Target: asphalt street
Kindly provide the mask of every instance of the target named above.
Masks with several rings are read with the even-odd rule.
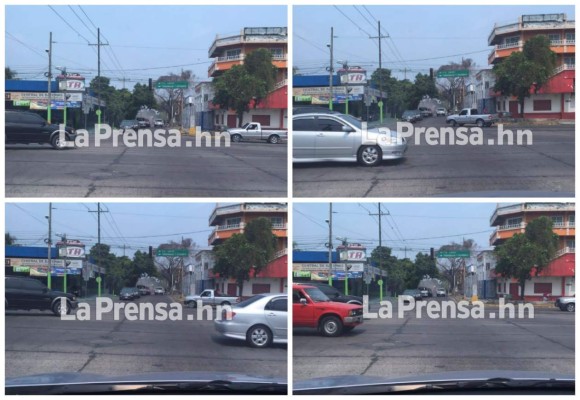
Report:
[[[505,127],[505,129],[531,129],[533,142],[525,145],[488,145],[488,140],[498,141],[498,127],[483,128],[483,140],[486,145],[449,145],[449,139],[444,144],[428,145],[424,134],[419,135],[419,144],[415,144],[415,136],[411,138],[404,160],[384,162],[375,168],[362,167],[354,163],[321,163],[293,164],[293,189],[295,197],[423,197],[431,196],[464,197],[573,197],[575,160],[574,141],[575,125],[558,125],[554,126],[520,127]],[[446,127],[444,117],[432,117],[416,123],[415,127]]]
[[[332,338],[320,336],[315,330],[303,329],[293,329],[293,380],[297,381],[317,377],[344,375],[359,375],[388,377],[408,377],[431,373],[474,370],[508,370],[545,371],[574,374],[575,356],[574,313],[563,312],[554,308],[536,308],[534,319],[498,319],[498,306],[487,306],[484,319],[430,319],[424,314],[420,319],[411,311],[405,312],[403,319],[397,318],[397,306],[391,319],[366,319],[363,324],[343,336]],[[488,317],[490,312],[495,312],[495,318]],[[376,311],[378,307],[373,307],[370,311]]]
[[[112,377],[151,372],[171,372],[175,371],[239,373],[254,376],[281,377],[285,379],[287,375],[287,346],[274,344],[272,348],[260,349],[250,348],[242,341],[222,337],[215,331],[211,320],[187,320],[187,315],[195,315],[196,310],[183,308],[183,321],[131,321],[125,318],[115,321],[113,313],[104,314],[101,321],[96,321],[95,300],[90,303],[93,313],[91,321],[62,321],[50,312],[30,311],[7,311],[5,317],[5,373],[7,378],[45,373],[66,372],[76,372],[98,374]],[[171,301],[167,296],[147,296],[135,301],[158,303]]]
[[[112,140],[101,143],[100,147],[93,146],[57,151],[46,145],[7,145],[5,150],[6,166],[6,197],[226,197],[287,197],[287,144],[270,144],[263,142],[231,143],[230,147],[195,146],[194,138],[183,136],[180,147],[127,147],[121,142],[115,147]],[[187,148],[187,142],[194,144]]]

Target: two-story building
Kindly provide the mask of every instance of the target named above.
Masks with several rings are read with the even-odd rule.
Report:
[[[213,275],[214,283],[214,288],[218,289],[223,293],[234,296],[249,296],[262,293],[287,293],[288,279],[287,269],[288,265],[288,208],[286,203],[239,203],[231,205],[216,206],[209,219],[209,225],[215,228],[209,236],[208,244],[212,246],[218,245],[234,235],[243,233],[245,228],[250,221],[262,217],[268,218],[272,225],[272,232],[276,237],[276,252],[271,262],[257,274],[252,274],[249,281],[243,286],[244,293],[238,294],[237,282],[231,278]]]
[[[549,298],[574,295],[575,291],[575,203],[520,203],[511,205],[497,207],[490,220],[490,225],[497,228],[490,237],[490,245],[495,246],[501,246],[503,242],[518,233],[524,233],[526,227],[529,222],[539,217],[544,216],[551,218],[553,222],[553,232],[559,236],[559,248],[554,258],[547,267],[542,270],[537,276],[533,276],[526,285],[524,294],[527,300],[541,300],[544,294],[549,294]],[[520,295],[517,280],[496,275],[497,296],[511,295],[513,299],[518,299]]]
[[[521,110],[517,99],[509,96],[503,96],[499,93],[494,93],[490,88],[490,95],[496,97],[497,112],[510,112],[513,117],[534,118],[548,118],[575,119],[575,21],[569,19],[567,14],[553,14],[522,15],[517,21],[507,24],[495,25],[488,38],[488,44],[494,47],[488,57],[488,64],[493,65],[500,63],[514,52],[521,52],[526,41],[535,36],[544,35],[549,38],[551,50],[556,53],[557,57],[556,67],[547,83],[537,92],[525,100],[523,110]]]
[[[239,34],[227,36],[217,36],[211,45],[208,53],[209,57],[214,59],[208,70],[208,77],[216,78],[234,66],[243,64],[248,54],[258,49],[267,49],[271,52],[273,65],[277,68],[276,73],[276,82],[272,90],[267,97],[256,104],[250,103],[250,111],[244,113],[243,120],[240,125],[247,122],[259,122],[264,128],[287,128],[288,116],[287,111],[288,103],[287,99],[288,91],[288,42],[287,27],[247,27],[242,29]],[[238,126],[237,116],[235,110],[223,110],[210,104],[214,111],[214,126],[219,127],[233,128]]]

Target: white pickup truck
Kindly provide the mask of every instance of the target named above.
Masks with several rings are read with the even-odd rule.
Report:
[[[447,116],[446,122],[455,126],[461,126],[469,124],[476,125],[481,128],[485,126],[489,127],[494,123],[498,121],[497,116],[492,114],[479,114],[477,109],[473,108],[463,108],[459,114],[455,114]]]
[[[201,300],[201,305],[209,305],[214,306],[221,305],[223,306],[228,305],[232,305],[238,302],[240,298],[233,296],[226,296],[218,294],[212,289],[207,289],[202,292],[198,295],[194,295],[186,296],[184,302],[185,306],[196,308]]]
[[[260,123],[254,122],[249,122],[238,128],[231,128],[226,131],[230,134],[231,141],[235,142],[239,142],[243,140],[260,140],[275,144],[279,143],[283,139],[287,139],[287,130],[263,130]]]

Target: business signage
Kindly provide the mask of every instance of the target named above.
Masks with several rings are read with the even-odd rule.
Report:
[[[13,269],[14,272],[27,273],[29,273],[30,269],[30,267],[24,266],[14,266]]]
[[[30,109],[37,110],[47,110],[48,100],[38,100],[32,101],[31,99],[30,104]],[[65,107],[65,101],[51,101],[51,109],[56,110],[63,110]],[[67,101],[66,104],[66,108],[81,108],[81,102]]]
[[[31,101],[46,100],[48,99],[48,92],[7,92],[5,95],[5,101],[16,100],[27,100]],[[83,102],[83,93],[67,93],[67,98],[69,102]],[[61,92],[56,92],[51,94],[51,100],[64,102],[65,98],[65,94]]]
[[[30,100],[13,100],[13,106],[20,106],[29,107],[30,105]]]
[[[81,258],[81,259],[85,257],[85,250],[84,246],[80,246],[68,245],[65,247],[59,247],[58,252],[59,250],[59,257],[64,258]]]
[[[366,261],[366,250],[364,249],[349,249],[345,250],[341,250],[339,253],[340,259],[342,261]]]
[[[77,80],[65,79],[67,80],[63,80],[59,81],[59,90],[61,91],[72,92],[76,91],[77,92],[83,92],[85,89],[85,84],[84,80]]]

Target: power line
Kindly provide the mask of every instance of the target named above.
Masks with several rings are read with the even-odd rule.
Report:
[[[79,32],[64,18],[51,6],[49,4],[48,6],[57,16],[79,36],[84,39],[87,43],[91,42]]]

